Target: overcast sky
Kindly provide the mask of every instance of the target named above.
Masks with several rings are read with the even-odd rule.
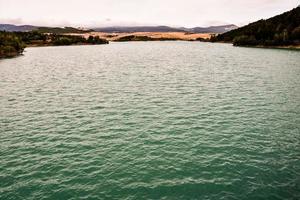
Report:
[[[120,26],[135,25],[158,25],[181,26],[189,27],[200,26],[231,24],[243,25],[256,20],[273,16],[289,10],[300,5],[300,0],[0,0],[0,23],[27,24],[53,26],[79,26],[86,27],[107,26],[122,25]]]

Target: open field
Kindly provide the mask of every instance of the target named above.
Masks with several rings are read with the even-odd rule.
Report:
[[[211,37],[211,33],[196,33],[176,32],[144,32],[124,33],[111,33],[95,32],[92,32],[88,33],[84,33],[80,34],[74,33],[70,35],[80,35],[86,38],[90,36],[98,36],[102,38],[106,39],[110,41],[115,41],[123,37],[135,35],[133,36],[144,36],[156,39],[173,39],[190,41],[191,40],[195,40],[199,38],[208,39]]]

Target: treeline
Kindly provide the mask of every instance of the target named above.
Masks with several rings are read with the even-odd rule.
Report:
[[[50,34],[44,34],[37,31],[32,31],[30,32],[16,32],[15,34],[24,42],[28,45],[63,45],[84,44],[107,44],[108,42],[107,40],[103,39],[98,36],[89,36],[87,39],[81,36],[71,35]]]
[[[50,38],[51,44],[56,45],[65,45],[82,44],[108,44],[108,41],[99,37],[100,36],[89,36],[86,40],[86,38],[80,36],[68,35],[60,35],[52,34],[48,36]]]
[[[119,38],[113,41],[121,42],[136,41],[168,41],[181,40],[178,38],[165,38],[163,37],[159,38],[155,38],[147,36],[130,35],[126,35],[128,36],[124,36]]]
[[[21,54],[26,46],[53,46],[68,45],[91,44],[108,44],[108,41],[97,36],[90,36],[87,38],[80,36],[70,35],[48,34],[44,34],[37,31],[32,31],[30,32],[0,32],[0,58],[6,57],[10,57],[15,56]]]
[[[297,8],[274,17],[266,20],[262,20],[252,23],[248,25],[211,38],[212,43],[213,42],[221,41],[226,42],[231,42],[237,46],[273,46],[296,45],[300,44],[300,7]]]

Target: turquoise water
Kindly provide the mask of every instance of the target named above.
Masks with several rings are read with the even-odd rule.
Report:
[[[231,45],[190,42],[133,42],[129,43],[113,43],[109,45],[89,46],[27,48],[24,56],[0,61],[0,199],[184,199],[300,199],[300,52],[296,51],[232,47]]]

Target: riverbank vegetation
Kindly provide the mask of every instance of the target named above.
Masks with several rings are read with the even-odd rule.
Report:
[[[44,34],[37,31],[34,31],[30,32],[16,32],[15,34],[20,37],[22,41],[23,41],[29,46],[46,46],[61,45],[92,44],[107,44],[108,42],[107,40],[103,39],[98,36],[90,36],[87,38],[81,36],[73,35],[50,34]]]
[[[18,55],[22,53],[25,47],[25,43],[22,41],[20,37],[13,33],[4,32],[0,32],[0,58],[13,57]]]
[[[0,58],[11,57],[21,54],[26,46],[50,46],[73,45],[83,45],[87,44],[91,45],[100,44],[108,44],[108,41],[97,36],[90,36],[87,38],[80,36],[69,35],[51,34],[46,34],[36,31],[32,31],[28,32],[0,32]]]
[[[300,7],[297,8],[266,20],[262,20],[252,23],[248,25],[211,38],[211,42],[232,42],[236,46],[279,46],[300,45]]]
[[[51,42],[49,43],[52,45],[58,45],[56,46],[64,45],[71,45],[78,44],[76,45],[93,44],[91,45],[100,44],[108,44],[108,41],[97,36],[93,37],[94,36],[89,36],[87,39],[83,37],[79,36],[69,35],[58,35],[52,34],[47,37],[49,37]]]

